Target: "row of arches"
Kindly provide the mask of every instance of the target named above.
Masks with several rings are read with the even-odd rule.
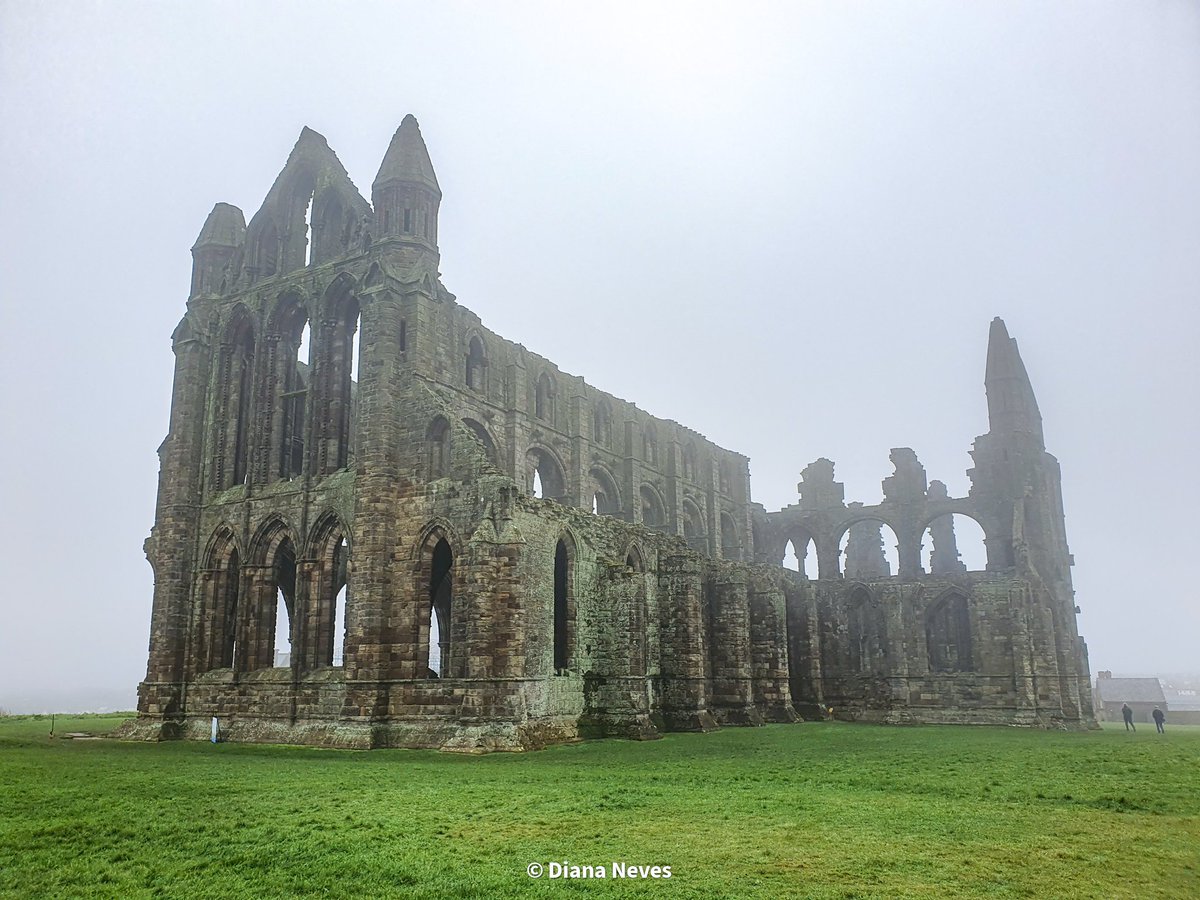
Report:
[[[986,534],[978,522],[967,514],[949,513],[937,517],[927,524],[921,534],[920,551],[920,568],[922,573],[938,576],[949,576],[966,571],[984,571],[987,563]],[[865,518],[846,525],[838,534],[838,571],[832,575],[867,580],[889,577],[900,573],[900,546],[895,532],[887,522],[874,518]],[[816,539],[804,527],[794,527],[789,531],[782,549],[781,565],[812,579],[820,577]]]
[[[424,604],[418,612],[417,652],[422,673],[428,677],[460,676],[466,667],[458,648],[467,637],[470,597],[464,596],[465,574],[460,574],[456,549],[459,543],[446,526],[438,524],[427,529],[417,556],[418,596]],[[575,570],[577,553],[575,539],[565,531],[556,539],[549,576],[552,589],[548,611],[547,631],[550,638],[547,661],[551,672],[557,675],[565,674],[575,666],[576,626]],[[637,551],[631,550],[631,560]]]
[[[300,550],[291,530],[280,518],[273,518],[261,527],[244,552],[229,525],[218,526],[207,546],[200,574],[195,657],[198,672],[227,668],[243,672],[282,666],[305,670],[340,664],[344,650],[345,617],[349,599],[349,534],[338,516],[329,512],[320,518]]]
[[[472,334],[467,341],[464,370],[464,383],[468,389],[484,394],[488,393],[489,358],[486,342],[480,334]],[[558,389],[556,377],[548,369],[539,373],[534,383],[533,412],[535,418],[552,423],[556,421]],[[602,398],[593,405],[591,437],[596,445],[611,450],[614,446],[613,414],[610,402]],[[645,422],[641,427],[640,445],[637,449],[643,461],[652,466],[661,465],[658,430],[654,422]],[[699,454],[695,442],[689,440],[681,450],[681,476],[687,480],[698,481],[700,477],[698,461]],[[731,464],[722,458],[718,464],[721,491],[728,491],[732,482]]]
[[[551,449],[535,444],[527,450],[524,462],[525,490],[533,497],[567,503],[568,486],[563,464]],[[594,514],[622,517],[626,510],[617,480],[610,470],[601,463],[595,461],[588,471],[585,499]],[[426,431],[426,472],[431,481],[450,473],[451,427],[450,420],[440,414],[432,420]],[[641,525],[662,530],[671,524],[665,503],[659,489],[644,482],[639,488],[637,497]],[[708,550],[706,519],[697,502],[685,497],[680,506],[684,537],[694,549],[704,553]],[[727,511],[721,511],[718,516],[723,556],[732,559],[742,558],[742,544],[734,517]],[[464,418],[462,422],[491,463],[496,463],[496,446],[487,428],[474,419]]]
[[[244,305],[235,306],[226,323],[218,350],[212,482],[218,491],[253,480],[265,482],[296,477],[307,472],[319,476],[346,467],[352,454],[353,423],[359,360],[360,312],[352,278],[340,275],[326,292],[313,317],[303,296],[292,290],[281,296],[259,332],[255,318]]]

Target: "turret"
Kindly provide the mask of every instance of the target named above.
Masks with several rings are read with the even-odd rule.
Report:
[[[1028,434],[1034,438],[1039,448],[1045,449],[1041,416],[1031,384],[1018,349],[1016,340],[1010,337],[1002,318],[996,317],[991,323],[985,375],[985,386],[988,405],[990,432],[994,435]]]
[[[222,292],[225,273],[230,262],[245,243],[246,227],[242,211],[238,207],[225,203],[216,203],[191,250],[193,258],[193,269],[190,296]]]
[[[428,152],[415,117],[407,114],[393,137],[372,187],[372,201],[376,216],[377,242],[394,241],[437,249],[437,225],[441,193]]]

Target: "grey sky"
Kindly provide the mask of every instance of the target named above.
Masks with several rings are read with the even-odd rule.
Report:
[[[820,455],[833,458],[849,499],[877,502],[891,447],[909,446],[955,496],[966,492],[969,443],[987,428],[982,382],[988,321],[1001,314],[1019,343],[1043,412],[1048,448],[1060,458],[1079,607],[1094,671],[1196,671],[1200,612],[1193,576],[1200,411],[1200,7],[1192,3],[345,3],[55,3],[9,0],[0,5],[0,363],[3,380],[3,539],[12,565],[0,585],[0,707],[33,709],[131,702],[145,666],[152,580],[140,548],[153,520],[158,445],[165,435],[172,369],[169,335],[183,312],[191,270],[188,250],[215,201],[256,211],[304,124],[324,134],[365,196],[390,137],[405,112],[418,116],[444,191],[440,240],[445,285],[497,331],[655,414],[676,419],[751,457],[754,497],[771,509],[793,502],[800,468]]]

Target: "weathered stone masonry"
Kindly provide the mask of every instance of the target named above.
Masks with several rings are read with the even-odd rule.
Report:
[[[389,146],[367,204],[321,136],[306,128],[258,213],[246,225],[238,208],[217,203],[195,245],[191,295],[173,338],[176,364],[169,434],[162,445],[157,519],[145,549],[156,574],[149,661],[130,738],[201,737],[216,714],[228,739],[473,750],[531,748],[584,736],[656,737],[664,731],[791,720],[833,706],[841,716],[889,721],[1004,722],[1081,727],[1094,722],[1085,647],[1077,633],[1056,461],[1043,449],[1040,415],[1016,347],[998,319],[992,325],[986,378],[991,430],[976,440],[970,496],[950,499],[908,449],[895,450],[882,505],[846,504],[827,459],[805,468],[798,504],[769,514],[749,497],[749,460],[674,422],[656,418],[489,331],[439,281],[437,231],[441,192],[415,119],[406,117]],[[975,518],[987,536],[987,571],[963,572],[949,515]],[[819,576],[811,580],[780,566],[787,542],[816,552]],[[898,535],[899,572],[882,560],[882,524]],[[931,573],[922,571],[920,542],[928,525],[935,545]],[[277,642],[291,645],[284,666],[274,656]],[[849,532],[843,573],[839,540]]]

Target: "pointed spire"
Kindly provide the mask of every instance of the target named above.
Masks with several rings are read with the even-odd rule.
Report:
[[[1039,443],[1043,442],[1042,420],[1035,396],[1015,339],[1011,338],[1002,319],[997,316],[991,323],[985,375],[985,386],[988,403],[990,429],[992,433],[1025,433],[1034,435]]]
[[[373,185],[373,189],[392,182],[405,182],[421,184],[433,190],[440,200],[441,193],[427,149],[415,117],[408,113],[394,134]]]
[[[233,248],[240,246],[244,242],[246,227],[243,213],[239,208],[228,203],[218,202],[208,216],[192,250],[211,246]]]

